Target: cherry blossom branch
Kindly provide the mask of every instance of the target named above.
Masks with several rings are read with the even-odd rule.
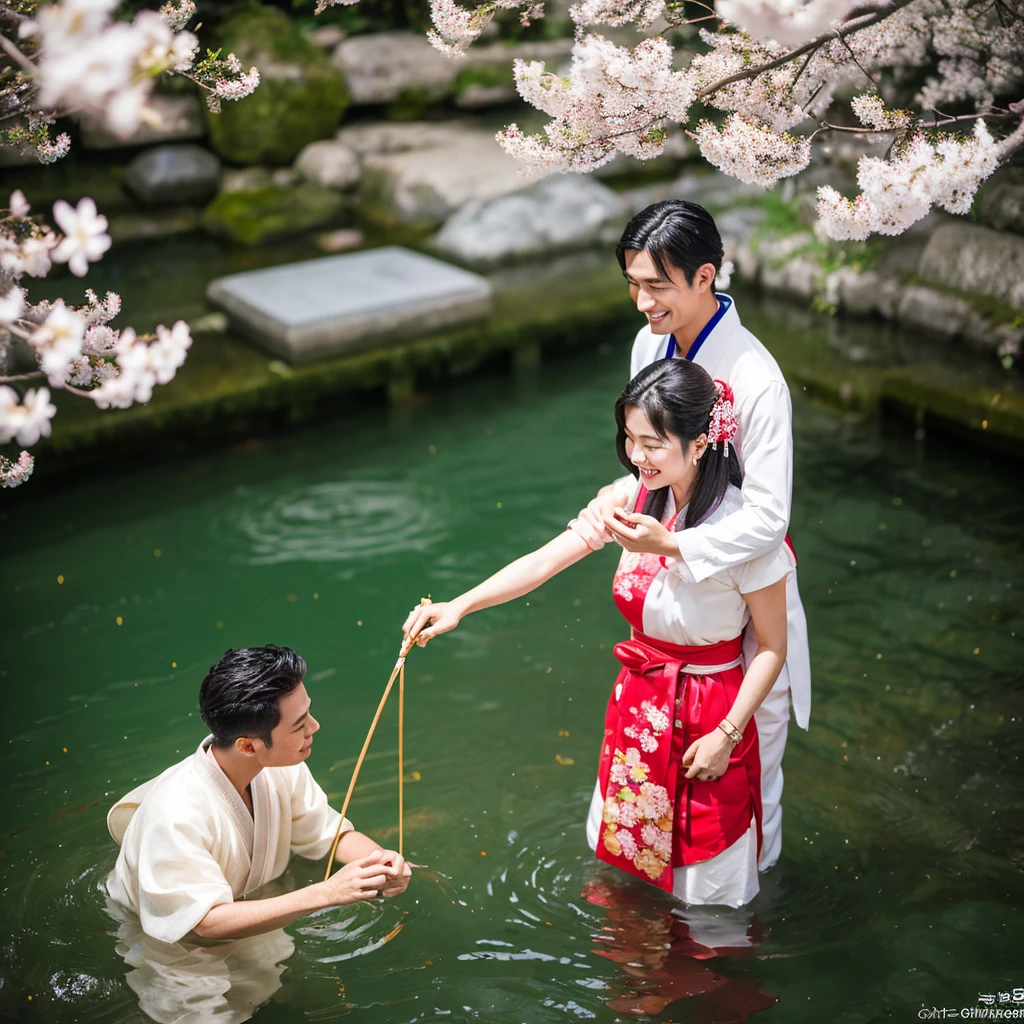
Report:
[[[8,384],[16,382],[41,378],[45,376],[43,370],[37,370],[21,374],[5,376],[0,376],[0,384]]]
[[[808,138],[810,142],[819,134],[825,132],[841,132],[860,135],[900,133],[905,133],[909,127],[921,129],[938,129],[958,123],[969,122],[974,123],[980,118],[993,118],[999,120],[1004,120],[1010,117],[1017,116],[1013,111],[999,112],[988,111],[963,115],[953,116],[930,122],[920,122],[909,125],[878,128],[836,125],[826,122],[822,123]]]
[[[1001,161],[1005,162],[1024,146],[1024,99],[1009,105],[1011,113],[1022,116],[1022,120],[1015,130],[999,144],[999,153]]]
[[[0,46],[11,60],[15,62],[30,74],[34,74],[36,70],[35,65],[8,39],[2,34],[0,34]]]
[[[4,5],[0,5],[0,19],[8,21],[15,25],[19,25],[24,22],[30,20],[28,16],[12,9]]]
[[[850,21],[841,27],[822,34],[809,42],[769,62],[746,69],[712,83],[698,91],[695,98],[701,100],[729,85],[755,77],[765,72],[781,67],[799,57],[817,50],[837,38],[841,40],[848,36],[879,23],[900,9],[909,5],[915,0],[895,0],[887,7],[878,9],[873,13]]]

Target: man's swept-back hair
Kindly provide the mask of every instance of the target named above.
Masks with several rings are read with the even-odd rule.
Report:
[[[626,250],[648,251],[658,271],[666,278],[670,278],[669,265],[682,270],[688,285],[692,286],[695,273],[704,264],[712,264],[717,272],[721,269],[724,253],[720,234],[712,216],[700,205],[683,200],[667,200],[649,206],[633,217],[624,230],[616,249],[616,258],[624,272]]]
[[[227,651],[211,669],[201,685],[199,697],[200,715],[213,735],[214,745],[219,748],[229,747],[238,737],[259,737],[269,747],[271,743],[271,733],[280,721],[279,698],[291,692],[303,681],[307,668],[305,661],[293,650],[272,645]]]

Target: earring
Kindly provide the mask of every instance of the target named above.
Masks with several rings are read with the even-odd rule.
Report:
[[[692,461],[693,461],[693,465],[695,468],[698,464],[698,459],[695,455]]]

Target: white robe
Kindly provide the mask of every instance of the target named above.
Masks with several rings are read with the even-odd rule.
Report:
[[[207,750],[213,738],[208,736],[192,755],[126,795],[109,812],[107,822],[110,835],[122,846],[114,869],[107,880],[107,892],[118,904],[136,911],[146,934],[168,944],[185,937],[213,907],[239,899],[283,873],[293,852],[314,861],[328,854],[340,818],[304,762],[290,767],[264,768],[251,783],[253,815]],[[353,829],[346,819],[342,831]]]

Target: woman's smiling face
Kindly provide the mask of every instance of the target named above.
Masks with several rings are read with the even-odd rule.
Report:
[[[645,414],[636,406],[628,406],[625,412],[625,450],[628,458],[639,469],[642,482],[648,491],[674,485],[686,492],[696,475],[696,468],[693,464],[696,442],[683,442],[671,433],[665,436],[659,435]]]
[[[701,300],[714,287],[715,271],[713,264],[705,264],[697,269],[692,284],[687,284],[684,271],[667,263],[668,278],[658,269],[648,250],[626,250],[624,254],[625,266],[624,272],[632,301],[647,318],[652,332],[656,334],[685,333],[685,327],[701,315]]]

